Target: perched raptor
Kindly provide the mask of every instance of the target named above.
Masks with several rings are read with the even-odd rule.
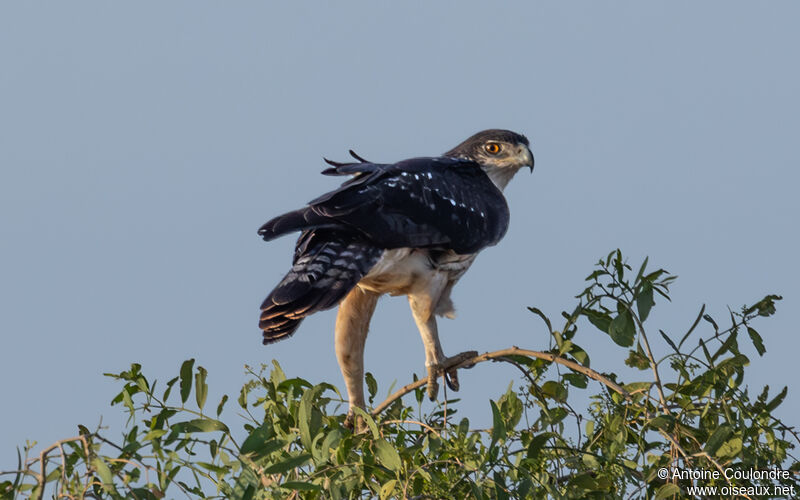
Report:
[[[350,406],[365,407],[363,388],[364,368],[363,355],[369,323],[380,294],[407,295],[425,348],[429,398],[435,399],[438,389],[438,376],[442,375],[453,390],[459,389],[455,369],[443,374],[443,367],[447,360],[440,344],[435,316],[455,317],[450,290],[470,266],[480,251],[499,242],[506,232],[509,221],[509,211],[502,190],[521,167],[529,167],[532,172],[534,163],[527,138],[512,131],[493,129],[477,133],[440,157],[414,158],[391,164],[372,164],[350,151],[357,162],[341,163],[325,160],[330,166],[323,174],[352,176],[337,189],[312,200],[307,206],[272,219],[257,231],[267,241],[288,233],[300,231],[290,271],[262,303],[259,327],[263,330],[263,343],[268,344],[292,335],[305,316],[340,304],[335,327],[336,354],[347,386]]]

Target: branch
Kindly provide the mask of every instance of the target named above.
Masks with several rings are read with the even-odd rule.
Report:
[[[474,351],[468,351],[449,358],[443,366],[444,370],[463,368],[469,368],[478,363],[491,360],[509,362],[505,357],[513,355],[518,355],[541,359],[562,365],[574,371],[585,375],[601,383],[629,400],[631,399],[631,394],[613,381],[590,368],[584,366],[578,363],[550,353],[525,349],[514,346],[507,349],[476,355]],[[428,378],[424,377],[399,389],[372,410],[372,416],[376,416],[386,409],[393,402],[406,394],[427,384]]]
[[[44,495],[46,480],[47,476],[46,471],[47,455],[52,451],[56,449],[60,449],[62,460],[62,480],[65,480],[65,474],[64,469],[66,466],[66,461],[64,457],[63,444],[70,442],[80,441],[83,443],[88,463],[90,450],[85,436],[81,435],[76,437],[68,438],[57,441],[48,447],[41,451],[38,459],[34,459],[26,463],[25,469],[21,472],[25,473],[29,472],[35,476],[39,488],[37,498],[42,499]],[[38,460],[40,467],[40,473],[33,472],[32,467]]]

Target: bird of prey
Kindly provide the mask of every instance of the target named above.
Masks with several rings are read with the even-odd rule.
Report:
[[[429,398],[435,399],[438,392],[438,377],[443,375],[449,388],[459,390],[456,369],[444,370],[448,358],[444,355],[438,336],[436,316],[455,317],[450,292],[481,250],[499,242],[509,226],[509,208],[501,191],[522,166],[533,171],[534,162],[527,137],[511,131],[492,129],[475,134],[440,157],[420,157],[389,164],[372,163],[349,151],[357,162],[343,163],[325,160],[330,166],[322,174],[352,176],[340,187],[309,202],[306,206],[267,221],[257,232],[267,241],[291,232],[300,231],[290,271],[261,304],[260,324],[265,345],[293,335],[305,316],[340,304],[335,326],[335,349],[348,392],[351,418],[353,406],[364,408],[364,349],[369,323],[380,295],[406,295],[425,348]]]

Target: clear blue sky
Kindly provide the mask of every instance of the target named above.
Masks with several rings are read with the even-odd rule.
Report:
[[[683,333],[703,302],[722,321],[728,310],[772,292],[784,295],[777,316],[759,323],[768,351],[762,360],[752,352],[751,388],[791,386],[781,417],[797,425],[800,402],[795,366],[799,343],[795,313],[800,309],[798,159],[800,128],[798,2],[447,2],[433,3],[315,2],[78,2],[2,2],[0,6],[0,390],[3,408],[0,432],[0,470],[14,467],[16,446],[31,438],[44,443],[76,434],[76,423],[121,425],[121,411],[107,406],[118,387],[100,375],[140,361],[149,375],[168,380],[190,356],[210,370],[211,402],[225,392],[235,395],[244,379],[242,366],[279,359],[288,374],[343,386],[333,351],[333,311],[310,317],[292,339],[264,348],[257,325],[259,303],[289,267],[293,237],[264,244],[255,233],[261,223],[334,187],[337,180],[321,176],[322,156],[343,160],[349,147],[378,162],[441,153],[478,130],[500,126],[527,134],[537,160],[534,175],[521,173],[506,190],[512,213],[511,229],[500,245],[484,252],[454,292],[459,318],[440,324],[446,353],[509,347],[547,348],[547,333],[524,306],[536,305],[554,317],[571,306],[595,260],[620,246],[635,266],[645,257],[679,275],[670,305],[659,304],[649,323],[675,335]],[[367,364],[384,392],[394,379],[402,384],[424,369],[423,348],[404,299],[387,297],[379,305],[367,346]],[[477,423],[489,421],[488,397],[497,397],[518,374],[512,368],[483,365],[462,374],[462,412]],[[608,338],[587,326],[576,340],[591,352],[593,368],[621,372],[621,358]]]

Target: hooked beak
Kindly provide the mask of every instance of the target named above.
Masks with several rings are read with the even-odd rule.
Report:
[[[525,163],[523,165],[529,167],[531,172],[532,173],[534,169],[534,158],[529,148],[525,147],[523,152],[524,156]]]

